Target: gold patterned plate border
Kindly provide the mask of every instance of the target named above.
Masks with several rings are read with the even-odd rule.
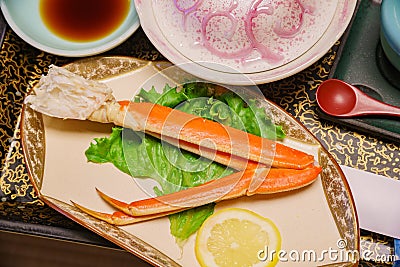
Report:
[[[43,190],[45,179],[49,179],[46,174],[46,140],[46,117],[32,110],[28,106],[24,106],[22,111],[21,130],[23,149],[29,176],[33,185],[39,196],[43,201],[56,210],[92,231],[109,240],[137,256],[156,266],[181,266],[182,264],[177,257],[170,255],[155,245],[132,233],[131,228],[117,227],[96,219],[78,210],[66,200],[62,200]],[[353,251],[359,251],[359,230],[354,201],[343,173],[333,157],[327,152],[316,138],[302,125],[296,119],[272,102],[266,101],[276,124],[282,125],[287,134],[289,140],[315,150],[319,165],[323,168],[320,178],[313,184],[320,187],[322,194],[321,202],[326,202],[335,227],[338,232],[338,237],[346,242],[346,250]],[[139,78],[169,67],[169,62],[152,62],[129,57],[97,57],[77,61],[64,67],[89,79],[105,80],[116,82],[122,77],[128,75]],[[330,263],[329,266],[356,266],[359,258],[355,258],[353,262]],[[247,200],[237,200],[232,205],[247,205],[251,202]],[[306,195],[307,189],[300,193]],[[324,219],[315,223],[324,223]],[[267,201],[275,198],[267,197]],[[283,200],[288,196],[282,195]],[[252,199],[252,205],[256,205]],[[316,228],[312,224],[310,228]]]

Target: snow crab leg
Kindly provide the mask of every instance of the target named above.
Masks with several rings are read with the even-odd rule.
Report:
[[[138,131],[144,131],[178,143],[184,148],[197,150],[198,146],[210,152],[205,154],[212,156],[215,161],[222,160],[221,164],[226,164],[240,170],[244,169],[248,160],[274,167],[302,169],[311,165],[314,161],[313,156],[264,138],[259,137],[231,127],[224,126],[219,123],[160,105],[149,103],[136,103],[128,101],[117,102],[112,95],[112,90],[102,83],[85,79],[60,67],[51,66],[47,75],[42,77],[35,89],[35,95],[30,95],[25,99],[25,103],[30,105],[33,109],[50,116],[66,119],[72,119],[89,120],[104,123],[111,123]]]
[[[318,176],[321,171],[321,167],[313,166],[301,170],[291,169],[264,168],[248,169],[214,180],[198,186],[162,196],[135,201],[129,204],[113,198],[109,196],[97,189],[100,196],[108,203],[120,211],[110,214],[102,213],[88,209],[74,203],[79,208],[86,213],[95,217],[117,225],[124,225],[160,217],[210,203],[236,198],[243,196],[249,196],[257,194],[269,194],[294,190],[311,184]],[[260,177],[264,177],[263,183],[254,191],[250,191],[249,187],[253,179]]]
[[[151,103],[138,103],[127,101],[121,101],[97,110],[90,116],[90,120],[102,122],[112,122],[117,125],[127,127],[139,131],[143,131],[153,135],[173,144],[178,144],[183,148],[198,154],[199,148],[212,153],[205,153],[203,156],[211,155],[215,161],[223,160],[220,163],[230,166],[231,161],[239,166],[233,166],[234,168],[243,170],[245,165],[243,165],[243,158],[245,164],[248,160],[279,168],[287,168],[302,169],[313,164],[314,160],[313,156],[303,152],[265,138],[260,137],[228,126],[171,108]],[[241,157],[242,163],[239,162]]]

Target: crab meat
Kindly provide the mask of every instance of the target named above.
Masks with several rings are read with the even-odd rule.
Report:
[[[64,68],[51,65],[46,76],[42,76],[39,82],[35,87],[35,95],[28,95],[25,99],[25,103],[30,105],[33,109],[41,113],[51,116],[65,119],[69,118],[73,119],[86,120],[94,111],[99,109],[104,103],[115,102],[111,89],[106,84],[91,80],[85,79],[83,77],[74,74]]]

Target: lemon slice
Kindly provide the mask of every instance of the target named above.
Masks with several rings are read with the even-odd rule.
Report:
[[[281,249],[281,237],[278,229],[272,221],[249,210],[237,208],[228,208],[216,212],[205,221],[197,233],[195,248],[196,257],[202,267],[209,267],[213,266],[224,267],[230,267],[234,266],[241,267],[250,267],[275,266],[279,257],[267,258],[265,253],[269,253],[273,250],[277,252]]]

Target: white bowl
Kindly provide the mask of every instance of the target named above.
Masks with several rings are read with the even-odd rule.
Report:
[[[59,37],[50,31],[45,25],[40,15],[39,4],[40,0],[0,0],[0,6],[6,20],[15,33],[25,41],[31,45],[43,51],[57,55],[73,57],[79,57],[97,54],[113,48],[120,44],[132,35],[138,28],[140,24],[136,10],[134,6],[133,0],[131,0],[127,17],[117,29],[107,36],[99,40],[87,42],[75,42],[66,40]]]
[[[170,61],[177,65],[191,66],[186,71],[201,78],[215,82],[242,85],[248,85],[249,80],[257,84],[271,82],[287,77],[300,71],[309,66],[323,56],[340,37],[348,25],[353,14],[357,1],[353,0],[290,0],[286,1],[276,0],[230,0],[224,1],[202,0],[189,1],[141,0],[134,0],[143,29],[150,40],[161,53]],[[243,74],[248,75],[245,80]],[[190,62],[196,64],[184,64]]]

